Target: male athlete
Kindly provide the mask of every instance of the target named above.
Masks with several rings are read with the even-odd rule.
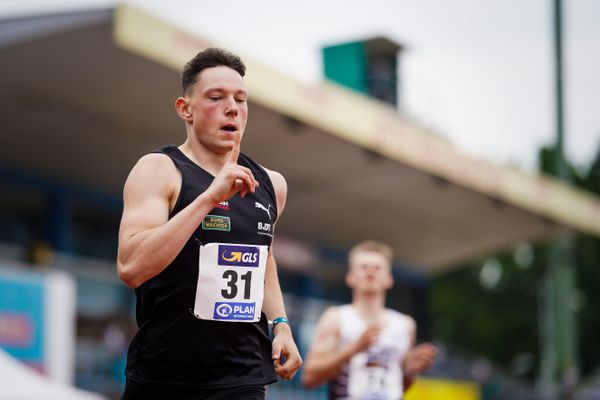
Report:
[[[248,95],[244,81],[245,67],[240,57],[221,49],[209,48],[199,53],[186,64],[181,76],[182,94],[175,102],[177,113],[185,124],[187,139],[179,146],[167,146],[142,157],[130,172],[124,187],[124,207],[119,236],[118,271],[120,278],[137,293],[136,317],[139,328],[130,345],[126,369],[127,378],[123,399],[245,399],[265,399],[265,385],[276,381],[276,375],[291,380],[302,363],[287,320],[271,245],[276,221],[283,211],[287,193],[286,181],[281,174],[264,168],[240,152],[240,143],[246,126],[248,111]],[[274,321],[272,342],[268,330],[267,319]]]
[[[352,290],[352,303],[327,309],[318,322],[313,342],[306,359],[302,379],[306,387],[313,388],[325,383],[329,383],[329,398],[333,400],[402,400],[404,390],[415,376],[429,369],[437,352],[436,347],[430,344],[415,345],[416,324],[411,317],[385,307],[386,292],[394,285],[391,272],[392,250],[388,245],[375,241],[365,241],[355,246],[349,253],[349,268],[345,282]]]

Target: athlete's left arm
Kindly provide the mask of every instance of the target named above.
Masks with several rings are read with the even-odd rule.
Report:
[[[293,338],[291,329],[289,325],[285,323],[279,323],[273,330],[274,337],[272,347],[272,356],[275,366],[275,372],[280,376],[286,379],[292,379],[303,363],[296,345]],[[285,308],[282,294],[278,278],[277,267],[271,246],[268,256],[266,268],[265,281],[265,294],[263,302],[263,309],[269,320],[279,317],[286,316]],[[280,216],[284,208],[287,195],[287,185],[284,177],[278,172],[267,170],[276,193],[278,217]]]
[[[408,316],[410,325],[409,330],[410,340],[409,349],[402,362],[402,366],[404,381],[404,390],[406,391],[414,381],[418,375],[425,372],[430,369],[437,354],[437,347],[430,343],[422,343],[415,346],[416,338],[416,322]]]

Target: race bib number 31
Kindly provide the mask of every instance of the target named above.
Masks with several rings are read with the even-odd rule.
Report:
[[[260,320],[264,291],[264,279],[268,250],[268,246],[260,246],[236,244],[211,243],[200,247],[199,258],[199,274],[195,301],[194,314],[200,319],[240,322],[256,322]]]

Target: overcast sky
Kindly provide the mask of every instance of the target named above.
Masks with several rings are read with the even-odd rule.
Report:
[[[305,0],[301,1],[267,0],[230,0],[221,2],[192,0],[128,0],[214,42],[250,57],[305,82],[321,80],[321,46],[380,35],[384,35],[406,47],[401,56],[402,101],[404,110],[420,122],[435,129],[459,148],[474,155],[498,162],[515,164],[527,170],[536,169],[536,149],[555,140],[554,94],[551,11],[552,0],[363,0]],[[566,148],[568,156],[579,165],[588,163],[600,146],[600,0],[564,0],[566,91]],[[0,16],[112,4],[111,0],[0,0]]]

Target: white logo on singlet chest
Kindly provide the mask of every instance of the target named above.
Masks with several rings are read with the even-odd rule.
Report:
[[[270,208],[270,206],[272,205],[268,204],[268,207],[266,207],[260,203],[259,202],[255,202],[255,207],[263,210],[266,212],[269,219],[269,221],[271,221]]]

